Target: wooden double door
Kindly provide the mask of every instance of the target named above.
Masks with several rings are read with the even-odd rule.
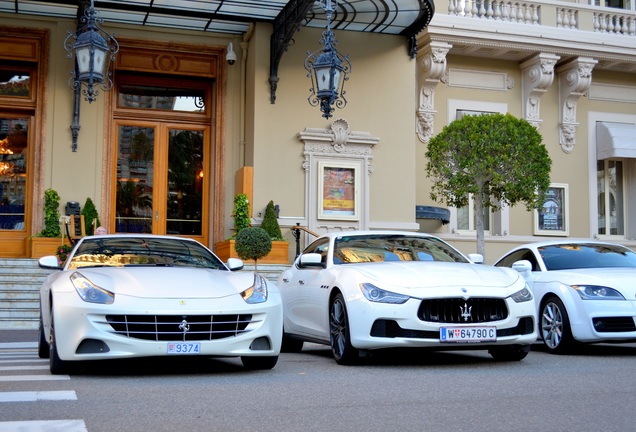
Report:
[[[165,234],[187,236],[206,242],[208,235],[208,226],[209,162],[210,127],[189,122],[178,123],[167,121],[139,121],[117,120],[115,124],[117,143],[117,165],[114,226],[116,232]]]

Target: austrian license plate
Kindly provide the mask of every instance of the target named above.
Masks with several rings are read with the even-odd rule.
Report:
[[[471,343],[496,341],[496,327],[490,326],[486,326],[482,327],[444,327],[440,328],[440,341],[448,343],[456,342],[460,343],[465,342]]]
[[[167,348],[167,354],[200,354],[200,342],[193,343],[189,343],[183,342],[185,343],[168,343]]]

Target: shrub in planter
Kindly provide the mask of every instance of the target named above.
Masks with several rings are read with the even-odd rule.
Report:
[[[234,220],[234,226],[235,232],[232,238],[236,238],[239,232],[244,229],[250,227],[251,222],[249,212],[250,209],[248,199],[246,194],[236,194],[234,201],[234,210],[233,214]]]
[[[276,240],[281,241],[285,240],[283,237],[280,227],[278,223],[276,215],[274,202],[271,199],[266,207],[264,217],[261,226],[268,234],[272,240]]]
[[[61,236],[59,207],[60,197],[58,193],[54,190],[49,188],[50,189],[45,190],[44,197],[44,228],[38,235],[42,237],[59,237]]]
[[[270,251],[272,247],[272,241],[267,232],[263,229],[259,227],[250,227],[240,230],[236,236],[235,248],[236,252],[240,258],[246,261],[251,260],[255,260],[255,270],[257,267],[257,260],[267,255]]]
[[[93,202],[89,196],[86,201],[81,211],[81,214],[84,215],[84,220],[86,232],[87,235],[93,235],[95,228],[101,226],[98,213],[96,208]]]

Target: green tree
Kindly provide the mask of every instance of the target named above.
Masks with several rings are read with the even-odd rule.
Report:
[[[265,212],[261,226],[268,234],[272,240],[284,240],[280,227],[277,220],[274,201],[270,200],[266,208]]]
[[[58,193],[50,188],[44,191],[44,228],[39,235],[42,237],[57,237],[61,236],[60,219],[59,207],[60,197]]]
[[[266,231],[259,227],[247,227],[238,232],[236,236],[235,247],[236,252],[239,257],[244,260],[255,260],[255,270],[257,265],[257,260],[267,255],[271,251],[272,245],[272,240]]]
[[[84,217],[86,233],[88,235],[92,235],[97,227],[101,225],[98,213],[93,201],[89,196],[85,202],[83,207],[81,213]]]
[[[468,206],[469,194],[473,195],[474,211],[476,218],[477,252],[485,256],[484,227],[484,209],[498,209],[500,205],[514,205],[523,201],[529,211],[540,207],[550,183],[551,160],[539,132],[526,120],[516,118],[509,114],[466,115],[444,127],[443,131],[430,140],[426,154],[428,161],[426,166],[427,174],[434,182],[430,195],[433,200],[455,207]]]
[[[234,232],[233,238],[236,238],[239,232],[244,229],[250,227],[251,220],[249,215],[250,211],[249,203],[248,198],[246,194],[237,194],[234,199],[234,211],[233,213],[235,234]]]

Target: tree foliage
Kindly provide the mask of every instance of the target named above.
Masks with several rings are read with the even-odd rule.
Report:
[[[61,236],[60,219],[59,207],[60,197],[58,193],[50,188],[44,191],[44,229],[41,231],[40,236],[45,237],[57,237]]]
[[[101,226],[98,213],[93,201],[90,197],[87,197],[83,207],[81,213],[84,217],[86,232],[87,235],[92,235],[94,232],[96,227]]]
[[[249,227],[243,229],[237,233],[235,243],[235,249],[238,256],[244,260],[254,260],[256,265],[257,260],[267,255],[272,250],[272,240],[266,231],[259,227]]]
[[[233,236],[235,239],[239,232],[246,228],[250,227],[251,222],[250,215],[250,210],[248,198],[246,194],[237,194],[234,199],[234,210],[233,214],[234,220],[234,226],[235,232]]]
[[[268,234],[272,240],[284,240],[278,221],[276,216],[275,205],[271,199],[266,207],[265,212],[261,226]]]
[[[469,193],[473,196],[476,219],[477,242],[478,252],[484,255],[483,208],[498,208],[502,205],[512,206],[518,203],[525,203],[527,210],[539,208],[550,183],[551,160],[539,132],[528,122],[508,114],[466,115],[444,127],[442,132],[430,140],[426,154],[428,161],[426,167],[427,175],[434,181],[430,195],[433,200],[455,207],[463,207],[469,203]]]

